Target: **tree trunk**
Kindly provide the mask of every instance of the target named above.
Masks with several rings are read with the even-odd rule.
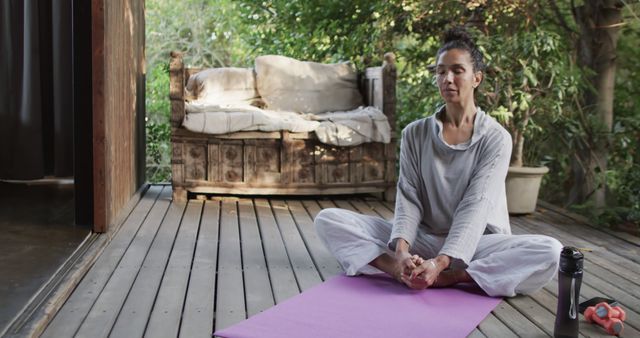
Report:
[[[584,120],[595,121],[594,125],[585,126],[588,132],[586,142],[578,147],[576,157],[572,162],[573,178],[573,184],[569,198],[569,203],[583,203],[593,195],[595,207],[602,208],[606,205],[606,186],[604,176],[606,172],[609,147],[609,139],[612,128],[613,114],[613,107],[616,61],[616,49],[622,18],[622,12],[623,2],[619,0],[586,0],[585,4],[575,9],[576,21],[580,29],[580,37],[578,41],[578,61],[581,66],[591,69],[594,73],[589,79],[595,91],[587,91],[584,96],[585,112],[592,117]]]
[[[521,128],[512,128],[513,142],[513,147],[512,154],[510,162],[510,166],[517,167],[522,167],[523,165],[524,136],[524,131],[528,123],[529,113],[522,113],[525,114],[523,119]]]

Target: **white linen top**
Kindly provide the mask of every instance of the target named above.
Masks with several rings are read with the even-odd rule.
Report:
[[[481,236],[485,233],[511,234],[506,197],[505,180],[509,165],[512,148],[511,136],[497,121],[478,108],[474,122],[473,134],[468,142],[456,145],[448,145],[442,136],[443,124],[437,117],[444,112],[444,105],[435,115],[412,122],[402,131],[400,158],[400,172],[398,182],[393,227],[388,246],[394,251],[397,238],[402,238],[412,245],[419,231],[438,236],[446,236],[445,243],[438,253],[450,256],[455,264],[466,267],[472,259]]]

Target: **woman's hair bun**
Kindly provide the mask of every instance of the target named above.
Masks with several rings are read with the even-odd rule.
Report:
[[[446,30],[443,36],[443,44],[438,51],[436,55],[437,60],[442,52],[452,49],[461,49],[467,51],[471,57],[472,61],[473,61],[474,71],[483,71],[486,67],[483,55],[476,45],[474,40],[467,30],[463,26],[458,26]]]
[[[447,43],[455,41],[459,41],[469,45],[469,47],[475,47],[474,41],[470,34],[461,26],[457,26],[449,29],[444,33],[443,40],[443,44],[447,44]]]

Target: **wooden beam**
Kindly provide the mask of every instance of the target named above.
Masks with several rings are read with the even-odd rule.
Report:
[[[104,0],[92,0],[91,5],[92,28],[91,32],[92,40],[92,113],[93,119],[92,123],[93,135],[93,185],[94,207],[94,220],[93,231],[100,233],[107,231],[107,211],[109,206],[107,197],[109,188],[106,179],[109,175],[106,159],[105,126],[104,70],[105,72],[104,45],[104,32],[105,28],[104,21]]]

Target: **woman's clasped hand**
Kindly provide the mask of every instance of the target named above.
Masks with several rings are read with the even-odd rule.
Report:
[[[407,252],[396,253],[396,258],[399,266],[397,270],[398,272],[396,278],[409,287],[413,289],[424,289],[433,286],[438,286],[437,283],[438,277],[442,271],[441,269],[434,259],[425,259],[417,255],[412,255]]]

